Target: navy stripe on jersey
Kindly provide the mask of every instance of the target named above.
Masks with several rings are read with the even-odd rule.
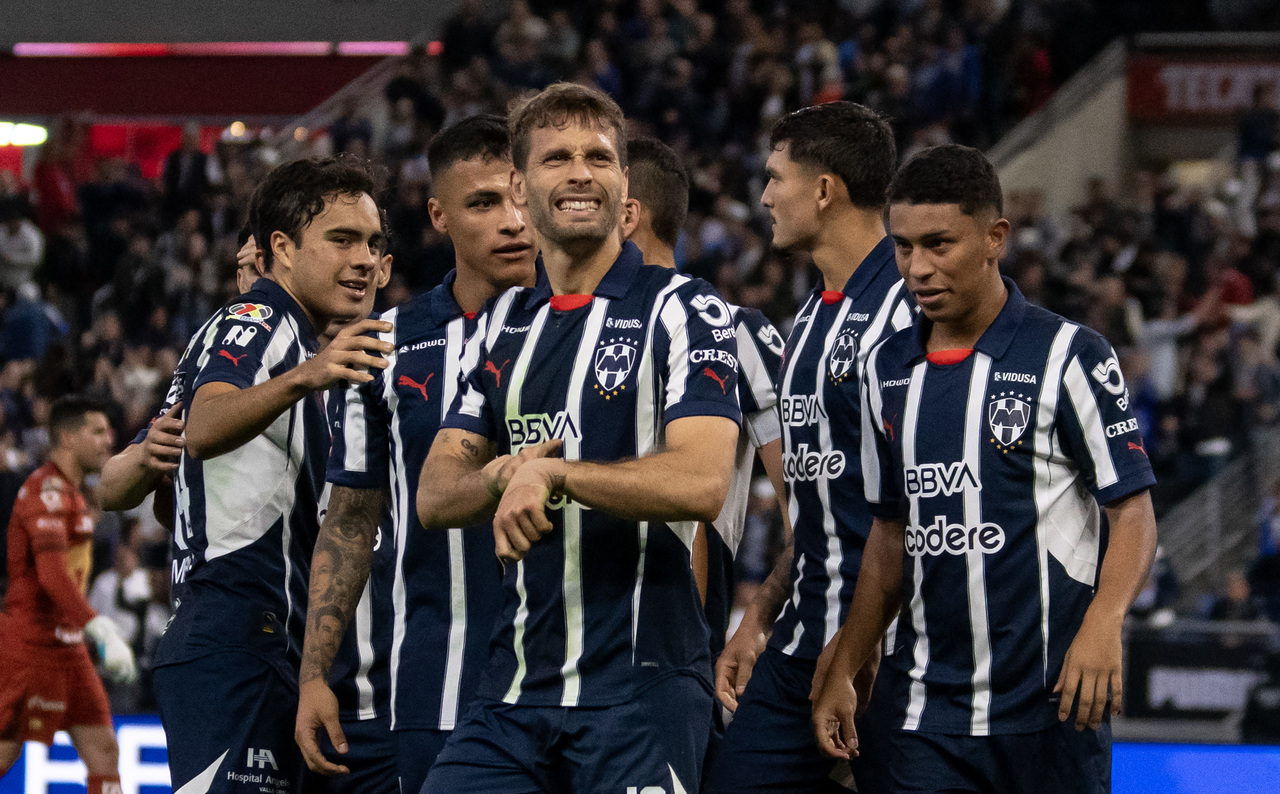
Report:
[[[441,286],[381,316],[396,327],[382,338],[394,344],[386,369],[376,373],[373,382],[351,387],[345,395],[327,475],[331,483],[354,488],[389,488],[391,497],[384,523],[390,530],[392,580],[387,600],[375,599],[375,608],[384,610],[392,628],[390,644],[392,728],[452,730],[474,693],[488,658],[488,647],[502,599],[499,570],[490,526],[424,530],[415,511],[420,472],[441,422],[459,389],[465,342],[474,333],[478,321],[467,319],[452,296],[453,273]]]
[[[256,649],[294,680],[300,660],[310,561],[318,528],[317,512],[330,438],[322,396],[314,392],[289,408],[261,434],[233,451],[208,460],[196,460],[183,451],[175,480],[176,517],[172,547],[175,614],[156,651],[157,664],[186,661],[227,646]],[[225,382],[245,389],[282,374],[316,353],[316,336],[300,307],[284,289],[270,279],[259,279],[248,293],[218,313],[219,320],[205,325],[199,338],[193,340],[193,366],[182,373],[181,395],[193,395],[204,383]]]
[[[896,269],[893,241],[885,236],[858,266],[843,289],[843,298],[828,303],[820,286],[810,294],[797,316],[787,344],[779,389],[789,512],[794,534],[793,593],[774,627],[770,646],[797,658],[816,659],[842,623],[850,605],[872,518],[865,501],[858,463],[861,447],[860,383],[867,355],[876,343],[913,322],[913,302]]]
[[[1065,655],[1093,595],[1103,548],[1099,507],[1149,488],[1155,482],[1114,352],[1102,336],[1028,303],[1007,278],[1009,297],[1001,313],[962,363],[936,366],[924,357],[928,321],[891,337],[875,350],[866,370],[863,459],[867,497],[876,516],[905,523],[903,615],[898,627],[898,652],[890,663],[909,673],[910,681],[894,705],[896,721],[907,730],[974,735],[1033,732],[1056,722],[1057,705],[1049,700]]]
[[[628,242],[586,306],[563,311],[551,309],[551,288],[540,265],[537,287],[505,292],[486,313],[465,357],[472,365],[463,389],[443,426],[465,429],[493,440],[500,455],[553,438],[563,438],[566,459],[608,461],[644,456],[659,446],[667,423],[687,416],[723,416],[738,421],[737,362],[732,311],[707,285],[663,268],[642,265],[639,249]],[[592,510],[568,499],[547,506],[553,531],[536,542],[521,562],[505,566],[505,600],[490,662],[479,693],[488,699],[542,706],[608,705],[629,700],[640,685],[668,672],[687,671],[709,677],[708,630],[689,564],[696,522],[635,522]]]

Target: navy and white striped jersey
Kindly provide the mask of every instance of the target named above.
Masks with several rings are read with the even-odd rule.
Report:
[[[387,522],[392,529],[385,546],[394,549],[390,603],[394,617],[391,644],[392,728],[452,730],[473,695],[488,658],[489,643],[501,601],[500,571],[490,526],[425,530],[417,518],[416,503],[419,475],[438,428],[459,389],[464,345],[479,321],[467,318],[453,297],[454,273],[441,285],[380,317],[396,327],[382,338],[395,344],[386,369],[375,373],[373,382],[352,387],[344,394],[327,475],[331,483],[353,488],[390,488]]]
[[[867,497],[876,516],[905,523],[903,606],[892,665],[905,673],[892,705],[894,718],[904,729],[949,734],[988,735],[1038,731],[1057,722],[1057,704],[1049,701],[1066,653],[1094,593],[1103,543],[1098,503],[1107,504],[1150,488],[1154,480],[1115,353],[1100,335],[1026,302],[1012,281],[1004,279],[1009,295],[1003,310],[962,362],[942,366],[926,359],[927,321],[891,337],[873,352],[866,368],[863,459]]]
[[[851,602],[872,518],[865,501],[858,462],[861,448],[860,383],[867,355],[876,343],[913,322],[913,300],[899,277],[891,238],[885,237],[860,263],[841,292],[814,289],[799,312],[786,347],[779,390],[788,503],[795,541],[791,577],[793,592],[774,627],[769,646],[797,658],[816,659],[843,622]]]
[[[310,562],[318,530],[317,509],[323,483],[324,462],[330,443],[322,394],[312,393],[282,414],[261,434],[235,450],[208,460],[196,460],[184,451],[175,478],[175,526],[172,547],[174,615],[156,650],[156,665],[186,661],[231,647],[258,653],[275,664],[287,679],[295,681],[301,652]],[[259,279],[250,291],[217,313],[216,320],[203,326],[170,393],[190,397],[205,383],[224,382],[246,389],[285,372],[316,354],[316,335],[301,309],[282,287],[269,279]]]
[[[499,455],[560,437],[568,460],[613,461],[648,455],[662,444],[666,424],[688,416],[723,416],[739,422],[735,330],[729,306],[706,284],[657,266],[643,266],[639,250],[629,241],[592,296],[554,296],[540,263],[536,287],[511,289],[491,304],[465,354],[466,383],[443,426],[463,429],[493,439]],[[603,706],[629,701],[639,687],[670,673],[690,673],[710,679],[708,627],[689,562],[697,522],[634,522],[560,498],[546,512],[555,529],[535,543],[521,562],[504,567],[504,602],[489,663],[479,691],[487,699],[538,706]]]
[[[755,460],[758,449],[780,438],[781,429],[778,417],[776,387],[784,345],[781,335],[759,310],[729,305],[734,318],[739,365],[738,397],[742,415],[742,430],[738,436],[733,475],[725,503],[713,526],[716,532],[708,536],[708,569],[705,607],[711,635],[711,651],[713,661],[723,649],[732,611],[734,590],[734,559],[743,536]]]

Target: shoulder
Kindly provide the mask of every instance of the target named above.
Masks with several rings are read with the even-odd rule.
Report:
[[[869,354],[869,361],[874,362],[876,366],[881,367],[900,365],[905,366],[912,356],[916,348],[915,339],[916,329],[914,325],[897,331],[890,334],[873,346]]]
[[[32,473],[20,488],[14,511],[54,513],[70,509],[75,501],[75,493],[70,483],[50,464],[46,464]]]

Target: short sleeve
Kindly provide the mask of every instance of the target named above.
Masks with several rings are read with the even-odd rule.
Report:
[[[225,382],[242,389],[251,387],[255,384],[274,330],[285,318],[266,304],[239,303],[223,310],[225,316],[207,330],[207,344],[197,363],[199,370],[195,378],[193,392],[209,382]]]
[[[498,440],[492,406],[484,384],[485,365],[488,360],[488,331],[492,317],[488,311],[479,317],[476,330],[464,346],[457,393],[445,417],[440,425],[441,429],[460,429],[480,435],[491,440]]]
[[[778,331],[760,311],[750,308],[737,309],[736,340],[740,368],[738,384],[739,403],[744,416],[776,407],[777,403],[776,385],[781,368],[781,360],[784,348],[784,341]]]
[[[878,374],[878,355],[881,345],[870,353],[863,375],[861,394],[861,461],[863,472],[865,496],[872,516],[886,520],[900,521],[906,519],[907,511],[894,461],[891,439],[886,435],[882,421],[883,403]]]
[[[1057,413],[1058,436],[1063,450],[1076,465],[1099,503],[1106,505],[1151,487],[1155,481],[1138,423],[1132,409],[1130,395],[1113,349],[1103,338],[1095,333],[1082,329],[1079,333],[1064,371]]]
[[[665,350],[659,349],[666,362],[666,384],[663,409],[665,423],[689,416],[723,416],[741,424],[741,413],[738,400],[739,363],[737,356],[736,331],[732,312],[726,303],[705,283],[695,281],[678,289],[665,300],[659,315],[661,343],[665,343]]]
[[[380,373],[372,382],[333,388],[329,402],[329,423],[333,432],[331,449],[327,470],[327,480],[336,485],[357,489],[381,489],[389,480],[389,462],[388,432],[390,421],[383,393],[384,375]]]

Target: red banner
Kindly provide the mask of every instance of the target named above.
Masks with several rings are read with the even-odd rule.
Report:
[[[1198,122],[1219,123],[1232,120],[1252,105],[1255,87],[1262,86],[1280,95],[1280,56],[1253,60],[1216,60],[1205,58],[1136,54],[1130,56],[1128,63],[1128,109],[1131,120],[1152,122]]]

